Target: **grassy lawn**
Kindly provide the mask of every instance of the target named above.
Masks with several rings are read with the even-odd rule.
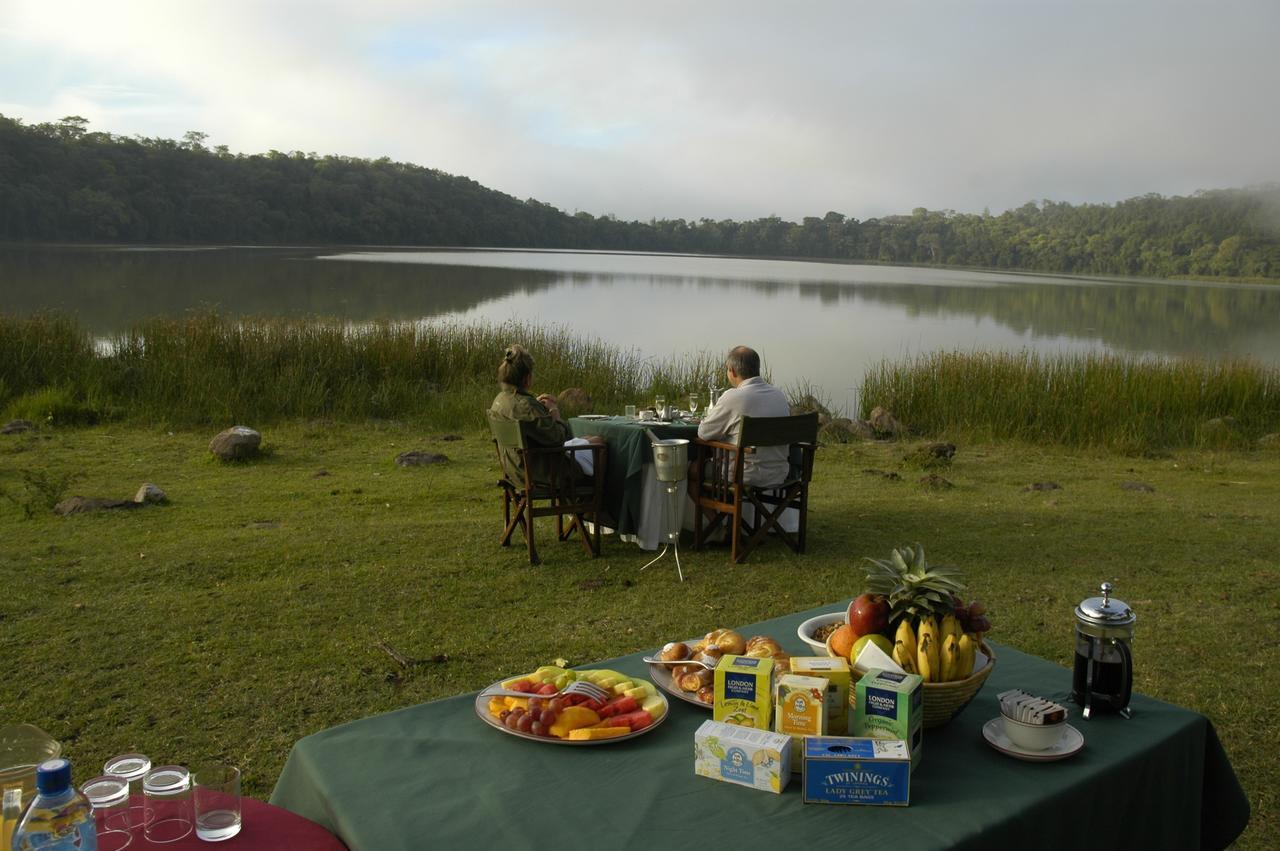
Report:
[[[902,469],[903,443],[824,446],[818,455],[808,556],[796,557],[775,543],[735,568],[723,549],[684,554],[685,584],[666,563],[639,574],[650,555],[608,538],[602,558],[588,560],[576,543],[555,545],[546,520],[539,542],[545,565],[530,569],[521,547],[497,548],[500,507],[491,445],[479,431],[447,443],[430,426],[298,423],[264,429],[268,456],[251,464],[219,465],[205,450],[213,430],[169,432],[125,424],[0,437],[0,542],[0,645],[8,670],[0,697],[3,723],[30,721],[61,740],[81,779],[114,753],[138,749],[165,763],[222,757],[244,768],[246,794],[267,797],[295,739],[339,723],[476,688],[561,656],[576,664],[655,647],[668,640],[852,597],[862,589],[861,557],[920,540],[933,559],[967,569],[971,594],[988,602],[995,640],[1066,665],[1072,651],[1073,606],[1108,578],[1139,614],[1135,646],[1136,690],[1202,712],[1216,724],[1254,809],[1243,847],[1274,847],[1280,840],[1274,755],[1280,751],[1280,652],[1274,639],[1280,626],[1280,452],[1179,452],[1162,458],[1008,444],[960,445],[945,491],[924,488],[918,471]],[[41,508],[26,520],[19,504],[36,498],[21,476],[34,469],[52,477],[79,474],[66,494],[128,497],[146,480],[168,491],[172,505],[62,519]],[[393,456],[415,447],[446,453],[448,465],[400,469]],[[432,660],[405,670],[379,644],[412,658]],[[867,468],[901,471],[901,482],[865,473]],[[1046,480],[1062,489],[1026,492],[1025,485]],[[1148,483],[1155,492],[1125,490],[1127,480]]]

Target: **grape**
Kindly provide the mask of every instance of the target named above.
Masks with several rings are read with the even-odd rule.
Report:
[[[531,715],[527,714],[523,714],[517,722],[516,728],[519,732],[530,733],[533,722]]]
[[[528,710],[530,713],[537,714],[543,707],[544,698],[538,697],[530,697],[528,705]]]
[[[505,722],[507,718],[511,713],[510,710],[505,709],[500,712],[498,716],[499,721]]]
[[[533,721],[530,726],[530,732],[535,735],[540,736],[546,735],[543,725],[537,721]]]
[[[511,713],[504,722],[506,727],[513,730],[517,729],[520,716],[513,713]]]
[[[557,713],[550,709],[544,709],[541,713],[539,720],[544,727],[549,727],[554,724],[557,716]]]
[[[549,703],[547,708],[548,708],[555,713],[558,714],[565,708],[565,701],[561,698],[554,698]]]

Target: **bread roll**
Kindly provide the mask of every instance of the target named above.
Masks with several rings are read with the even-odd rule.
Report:
[[[681,642],[668,642],[661,650],[657,657],[665,661],[680,661],[689,658],[690,654],[688,646]]]
[[[717,629],[707,634],[706,641],[719,647],[725,654],[740,655],[744,653],[746,646],[745,640],[741,634],[731,629]]]
[[[746,642],[745,655],[756,657],[774,657],[783,651],[779,643],[773,638],[766,636],[755,636]]]
[[[713,671],[697,666],[692,666],[697,670],[682,675],[676,682],[682,690],[688,692],[697,692],[705,687],[712,685],[714,681]]]
[[[711,684],[698,690],[696,697],[700,702],[710,705],[714,703],[714,688]]]

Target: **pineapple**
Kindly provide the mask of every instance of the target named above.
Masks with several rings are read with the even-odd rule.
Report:
[[[865,587],[866,592],[882,594],[887,598],[890,606],[889,623],[894,624],[905,618],[911,623],[932,615],[940,622],[945,616],[955,611],[955,595],[965,587],[959,580],[964,575],[956,568],[927,565],[923,546],[917,543],[914,548],[907,546],[893,550],[888,560],[866,558],[869,564]]]

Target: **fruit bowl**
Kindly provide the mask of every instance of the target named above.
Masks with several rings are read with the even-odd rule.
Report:
[[[821,654],[829,652],[829,647],[825,641],[814,637],[819,628],[833,624],[843,624],[846,619],[846,611],[841,611],[815,616],[804,621],[797,629],[798,637],[816,653]]]
[[[996,658],[993,651],[984,640],[977,645],[979,654],[974,672],[966,679],[947,682],[931,682],[923,684],[923,726],[928,729],[943,726],[963,710],[982,687],[994,668]],[[852,687],[863,675],[855,669],[851,675],[850,705],[857,701]],[[839,654],[832,652],[828,641],[825,647],[827,655],[840,658]]]

